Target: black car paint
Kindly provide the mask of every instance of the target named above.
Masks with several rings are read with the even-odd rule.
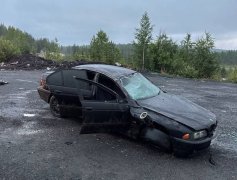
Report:
[[[124,88],[120,86],[120,78],[136,72],[132,70],[115,66],[103,65],[93,65],[83,65],[74,67],[73,69],[94,71],[99,74],[102,74],[112,79],[119,86],[126,96],[126,98],[120,98],[116,93],[117,101],[112,103],[106,102],[90,102],[83,99],[81,93],[80,89],[78,89],[78,96],[80,100],[83,117],[84,119],[81,133],[111,132],[107,130],[118,130],[124,132],[132,137],[141,138],[152,142],[152,143],[168,149],[175,145],[174,149],[178,149],[184,151],[187,146],[187,153],[195,149],[199,149],[202,147],[207,148],[206,144],[210,144],[215,127],[217,123],[214,114],[184,98],[178,97],[161,91],[159,95],[149,98],[135,101],[130,98]],[[203,129],[211,130],[207,138],[199,140],[182,140],[183,133],[190,133],[191,135],[195,131]],[[68,97],[65,95],[64,91],[66,91],[65,87],[54,87],[49,85],[51,93],[54,94],[62,100]],[[92,81],[94,85],[104,88],[108,91],[113,91],[102,85]],[[140,114],[147,111],[148,115],[145,119],[140,119]],[[121,116],[121,112],[127,112],[125,116]],[[73,91],[73,95],[75,98],[75,88]],[[117,113],[120,111],[119,115],[116,115],[115,110]],[[82,80],[84,79],[77,78],[77,80]],[[121,111],[121,109],[126,109],[125,111]],[[60,88],[60,92],[56,93]],[[100,120],[104,118],[104,122]]]
[[[140,106],[163,115],[174,120],[191,128],[196,131],[204,129],[210,126],[214,123],[216,123],[215,116],[211,112],[196,104],[184,98],[173,95],[168,94],[161,91],[162,92],[158,95],[147,99],[139,100],[137,101]]]
[[[83,134],[94,132],[94,133],[105,132],[111,132],[121,130],[123,131],[128,129],[129,125],[129,107],[127,103],[121,99],[117,93],[101,84],[98,83],[90,80],[86,80],[78,77],[74,77],[75,79],[75,84],[79,85],[79,81],[87,82],[93,85],[106,91],[111,94],[113,94],[116,98],[116,100],[112,101],[91,101],[83,98],[83,91],[79,88],[81,87],[77,87],[78,91],[78,94],[82,108],[82,115],[84,120],[82,126],[80,133]]]

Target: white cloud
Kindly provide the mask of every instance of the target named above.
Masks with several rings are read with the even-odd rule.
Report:
[[[237,0],[222,1],[210,0],[149,0],[149,3],[143,0],[130,1],[126,0],[115,1],[107,0],[94,1],[92,0],[38,0],[2,0],[0,8],[0,23],[7,25],[11,25],[26,31],[31,34],[36,38],[45,37],[51,40],[56,37],[62,45],[79,44],[88,44],[95,33],[101,29],[107,33],[111,40],[117,43],[130,43],[134,37],[135,28],[139,26],[140,19],[143,13],[147,11],[151,21],[155,25],[153,35],[154,39],[159,33],[162,30],[177,41],[182,40],[186,33],[191,33],[194,40],[202,35],[206,31],[211,33],[215,39],[217,48],[233,49],[237,49],[236,44],[236,36],[223,37],[231,32],[237,32],[237,25],[233,20],[237,15],[236,6],[237,8]]]
[[[237,50],[237,36],[236,38],[230,39],[226,39],[216,40],[215,44],[217,49],[221,49],[232,50]]]

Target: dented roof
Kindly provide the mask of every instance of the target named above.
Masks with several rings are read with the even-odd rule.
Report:
[[[82,69],[89,70],[101,73],[111,77],[115,79],[119,79],[120,77],[128,75],[136,72],[136,71],[122,67],[110,65],[102,64],[85,64],[87,65],[83,65],[72,67],[75,69]]]

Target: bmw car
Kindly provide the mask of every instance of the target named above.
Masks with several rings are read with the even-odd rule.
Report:
[[[111,65],[99,64],[88,64],[74,67],[70,69],[63,69],[49,72],[42,76],[41,84],[38,88],[38,92],[41,98],[50,105],[50,109],[53,115],[57,117],[65,117],[74,112],[82,121],[81,134],[94,133],[113,133],[111,132],[121,133],[132,138],[149,142],[154,145],[168,152],[172,152],[178,156],[187,156],[196,151],[208,148],[214,136],[217,125],[216,116],[208,110],[182,97],[170,94],[163,91],[140,73],[130,69]]]

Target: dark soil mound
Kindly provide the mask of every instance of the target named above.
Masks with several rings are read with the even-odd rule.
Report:
[[[30,54],[23,54],[25,55],[16,56],[9,59],[7,63],[1,63],[0,65],[0,69],[13,70],[36,70],[47,69],[70,68],[74,66],[85,64],[98,63],[102,63],[100,62],[90,62],[82,60],[70,61],[66,61],[60,62],[60,63],[55,61],[49,60]]]
[[[26,54],[24,55],[16,56],[9,59],[8,58],[8,63],[4,64],[1,68],[5,69],[14,70],[29,70],[42,69],[46,69],[47,67],[52,68],[56,66],[57,66],[57,64],[56,62],[51,60],[47,60],[43,58],[35,56],[31,54]]]

